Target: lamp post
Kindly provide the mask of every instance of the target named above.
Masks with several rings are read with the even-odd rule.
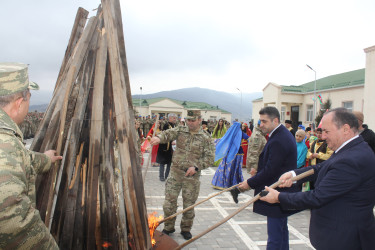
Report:
[[[242,114],[242,92],[239,88],[235,88],[240,92],[241,96],[240,109],[240,121],[238,122],[241,122]]]
[[[315,75],[314,88],[314,93],[313,108],[313,129],[315,129],[315,124],[316,120],[315,122],[316,114],[316,71],[310,66],[306,64],[307,67],[313,71],[314,71]]]
[[[140,87],[140,91],[141,91],[140,97],[139,110],[139,115],[141,115],[141,107],[142,93],[142,87]]]

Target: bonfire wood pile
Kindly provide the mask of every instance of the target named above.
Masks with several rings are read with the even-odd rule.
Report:
[[[36,181],[37,197],[37,206],[43,219],[61,249],[99,249],[103,248],[120,249],[150,249],[151,245],[148,225],[144,191],[139,159],[136,150],[136,134],[134,126],[134,118],[125,50],[122,22],[119,0],[102,0],[96,15],[87,20],[88,11],[79,8],[51,101],[31,146],[31,150],[43,152],[49,149],[56,149],[58,154],[63,156],[63,160],[55,165],[47,174],[38,176]]]

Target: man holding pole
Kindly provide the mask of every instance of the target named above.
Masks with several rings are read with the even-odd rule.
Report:
[[[55,150],[48,150],[44,154],[30,151],[26,149],[23,143],[23,135],[18,126],[22,123],[28,112],[31,94],[29,89],[38,89],[39,87],[28,79],[27,65],[18,63],[0,63],[0,249],[58,249],[56,242],[41,219],[39,212],[36,208],[35,185],[36,174],[48,171],[52,163],[63,158],[60,156],[55,156]]]
[[[277,181],[280,175],[285,172],[296,168],[297,150],[295,140],[293,136],[286,127],[280,124],[280,115],[278,110],[274,107],[269,106],[263,108],[259,111],[260,117],[260,128],[264,134],[269,133],[269,138],[262,152],[259,157],[258,170],[256,175],[241,183],[239,187],[240,190],[247,190],[250,188],[255,189],[254,194],[255,195],[262,191],[266,185],[270,185]],[[267,249],[279,249],[284,250],[289,249],[289,234],[287,224],[287,217],[297,211],[283,211],[279,205],[269,204],[263,201],[255,201],[253,209],[254,212],[262,215],[267,216],[267,230],[268,234]],[[297,192],[299,187],[292,187],[282,191],[291,192]]]
[[[176,213],[177,209],[177,199],[182,189],[183,207],[184,209],[194,204],[198,198],[200,186],[200,176],[201,170],[213,165],[215,154],[215,147],[209,135],[201,129],[201,115],[199,110],[188,110],[186,119],[187,127],[183,126],[179,126],[162,132],[158,135],[154,137],[150,140],[151,145],[155,145],[166,142],[176,140],[176,150],[173,154],[170,176],[167,178],[165,189],[165,199],[163,207],[164,213],[164,217],[168,217]],[[181,222],[181,233],[185,240],[193,238],[190,232],[193,224],[193,220],[195,216],[194,209],[184,212]],[[175,232],[175,224],[176,216],[172,219],[165,221],[163,233],[168,234]]]
[[[309,234],[311,243],[316,249],[323,250],[338,249],[342,250],[363,249],[375,249],[375,220],[373,211],[375,203],[375,170],[374,166],[375,156],[370,148],[358,134],[358,121],[354,114],[343,108],[337,108],[326,113],[322,119],[322,126],[323,132],[322,139],[326,140],[328,147],[335,151],[333,155],[323,163],[285,173],[280,177],[281,187],[292,187],[291,179],[293,175],[302,173],[312,168],[314,169],[314,175],[301,180],[303,182],[311,180],[315,180],[315,189],[309,192],[285,193],[280,193],[276,190],[266,187],[270,194],[260,199],[272,203],[280,203],[283,209],[311,209],[310,228]]]

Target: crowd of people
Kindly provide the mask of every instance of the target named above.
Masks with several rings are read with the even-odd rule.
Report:
[[[165,197],[163,208],[165,217],[174,214],[177,208],[177,198],[182,189],[183,207],[185,208],[195,203],[199,192],[199,181],[200,171],[208,167],[217,167],[212,182],[213,189],[225,189],[239,184],[238,188],[231,191],[234,200],[237,204],[239,194],[253,188],[255,195],[265,189],[270,193],[254,204],[253,211],[267,217],[267,230],[268,236],[267,249],[289,249],[288,217],[304,209],[312,209],[310,231],[311,242],[318,249],[338,249],[331,246],[344,246],[339,249],[372,249],[374,240],[369,235],[375,233],[375,224],[373,211],[375,199],[366,195],[358,195],[358,199],[350,194],[354,189],[363,190],[373,193],[375,186],[375,170],[369,166],[373,164],[375,141],[375,133],[363,123],[364,118],[362,112],[350,112],[343,108],[330,110],[324,115],[321,123],[316,127],[299,125],[296,129],[291,126],[292,121],[288,120],[281,124],[279,111],[273,107],[265,107],[260,112],[260,119],[255,126],[249,121],[249,125],[235,121],[230,123],[222,119],[215,121],[203,121],[198,110],[181,122],[176,115],[170,114],[173,119],[159,125],[156,134],[148,134],[151,145],[159,146],[159,150],[155,151],[157,163],[171,169],[173,176],[169,177],[163,171],[164,167],[160,167],[160,181],[166,180]],[[340,238],[344,236],[343,230],[327,233],[325,227],[329,228],[330,218],[322,218],[322,211],[334,219],[341,215],[346,221],[336,225],[350,226],[348,222],[355,218],[357,223],[349,231],[354,234],[339,242]],[[186,240],[192,237],[190,232],[194,217],[194,209],[183,214],[181,225],[181,233]],[[175,145],[176,151],[172,149],[169,156],[170,162],[162,164],[158,159],[161,145],[168,145]],[[292,176],[312,168],[316,170],[315,174],[294,184],[289,182]],[[166,223],[163,232],[168,235],[175,232],[175,218]],[[348,160],[349,155],[361,154],[364,162],[359,164]],[[360,153],[347,148],[346,144],[351,145],[350,139],[356,142],[358,149],[365,151]],[[285,183],[275,190],[267,187],[280,179]],[[242,170],[245,166],[251,178],[244,180]],[[331,167],[346,172],[345,176],[330,171]],[[321,229],[326,235],[318,232],[318,219],[324,222]],[[362,173],[359,167],[367,164],[366,173]],[[362,205],[363,211],[355,206],[356,202]],[[347,160],[346,166],[343,162],[338,163],[340,158]],[[339,151],[344,152],[330,161]],[[351,212],[361,214],[350,217]],[[335,208],[338,214],[331,214]],[[203,137],[197,141],[196,135]],[[328,243],[331,234],[333,241]],[[192,131],[192,122],[196,125]],[[344,188],[345,183],[350,185]],[[194,160],[190,159],[194,155]]]
[[[20,125],[19,127],[22,133],[23,133],[24,139],[26,139],[33,138],[35,135],[39,126],[39,125],[43,118],[44,113],[42,112],[35,111],[33,112],[28,112],[24,120]]]

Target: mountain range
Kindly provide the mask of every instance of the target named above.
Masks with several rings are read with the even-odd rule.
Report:
[[[183,101],[200,102],[204,102],[214,106],[218,106],[219,108],[232,113],[232,119],[238,119],[241,121],[247,122],[251,120],[252,114],[252,100],[262,97],[262,92],[244,93],[230,93],[219,91],[203,88],[193,87],[195,88],[186,88],[168,91],[163,91],[151,94],[139,95],[132,95],[132,98],[140,99],[147,99],[163,97]],[[52,91],[34,91],[31,100],[29,111],[36,111],[43,112],[47,109],[48,104],[52,97]]]
[[[213,106],[218,106],[219,108],[232,113],[232,119],[238,119],[241,121],[247,122],[251,120],[252,114],[252,101],[263,96],[262,92],[246,93],[230,93],[219,91],[203,88],[193,87],[195,88],[186,88],[168,91],[163,91],[151,94],[142,95],[141,99],[148,99],[152,98],[165,97],[182,101],[200,102],[204,102],[209,104]],[[131,97],[139,99],[141,95],[134,95]]]

